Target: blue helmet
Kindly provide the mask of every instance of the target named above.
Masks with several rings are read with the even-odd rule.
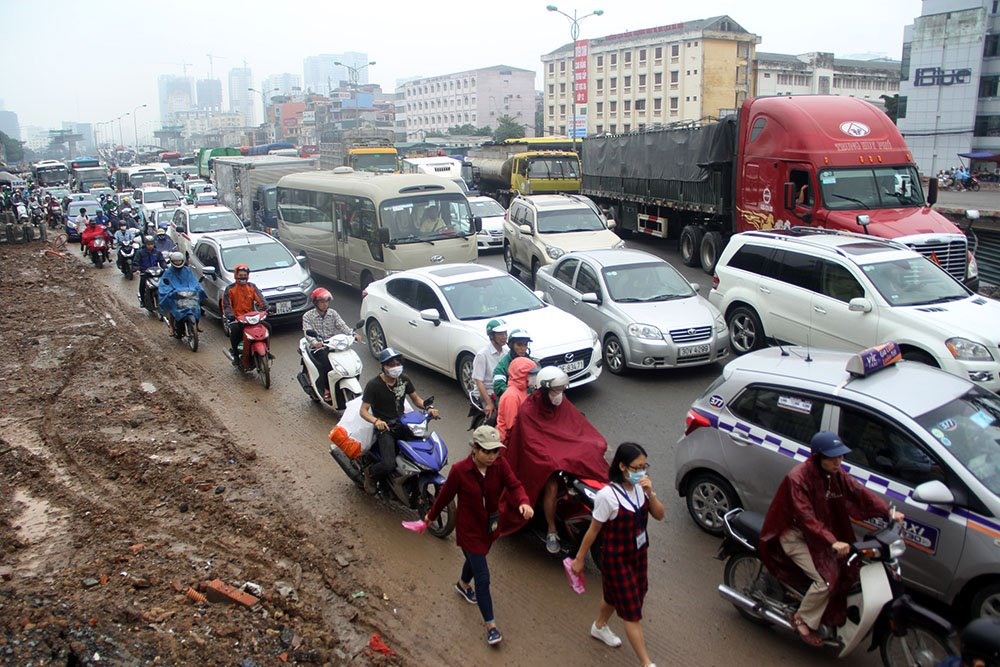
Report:
[[[837,434],[829,431],[820,431],[813,436],[810,443],[812,454],[818,454],[825,458],[833,458],[846,455],[851,451],[844,443]]]
[[[390,347],[386,347],[378,353],[378,360],[381,366],[394,359],[398,359],[402,360],[402,355]]]

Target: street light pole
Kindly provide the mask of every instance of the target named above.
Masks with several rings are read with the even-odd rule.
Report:
[[[267,91],[261,91],[251,87],[247,90],[256,93],[260,95],[262,100],[262,125],[267,122],[266,105],[266,94],[277,92],[281,89],[277,87]],[[255,134],[254,136],[254,146],[255,144]]]
[[[122,130],[121,119],[131,114],[128,112],[118,117],[116,120],[118,122],[119,136],[119,141],[120,145],[124,146],[123,132]]]
[[[374,60],[357,67],[355,67],[335,60],[334,65],[345,67],[349,73],[352,89],[356,91],[358,86],[358,81],[361,71],[369,66],[377,64]]]
[[[143,104],[136,107],[132,112],[134,130],[135,146],[135,151],[138,156],[139,151],[139,147],[137,125],[137,120],[136,113],[139,109],[147,107],[147,104]]]
[[[574,64],[578,45],[577,45],[580,29],[579,24],[585,19],[591,16],[601,16],[604,10],[596,9],[583,16],[577,16],[577,10],[574,8],[572,16],[560,10],[554,5],[549,5],[545,8],[551,12],[555,12],[560,14],[567,18],[570,22],[570,32],[573,43]],[[572,97],[572,120],[573,124],[570,134],[573,140],[574,151],[576,149],[577,115],[576,92],[576,75],[574,66],[573,76]]]

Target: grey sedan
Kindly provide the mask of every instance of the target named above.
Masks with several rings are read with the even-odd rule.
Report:
[[[697,293],[697,289],[666,261],[643,251],[624,249],[572,252],[538,271],[536,286],[546,301],[584,321],[601,336],[604,366],[613,373],[620,374],[631,368],[647,369],[703,365],[719,361],[728,355],[729,339],[725,322],[718,310]]]

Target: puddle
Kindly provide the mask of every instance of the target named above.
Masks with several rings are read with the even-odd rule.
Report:
[[[19,557],[15,568],[20,576],[29,577],[57,572],[64,568],[67,560],[71,557],[73,550],[68,532],[68,516],[63,510],[53,507],[45,498],[36,498],[23,489],[16,489],[12,499],[13,504],[23,506],[22,512],[11,522],[17,527],[18,537],[25,547],[16,553]]]

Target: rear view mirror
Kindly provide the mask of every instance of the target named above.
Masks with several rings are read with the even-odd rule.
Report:
[[[796,197],[795,190],[795,183],[791,182],[785,182],[783,185],[783,192],[784,208],[789,211],[794,210]]]
[[[595,305],[600,305],[602,301],[601,297],[597,293],[593,292],[589,292],[581,295],[581,301],[585,303],[589,303]]]
[[[379,243],[384,245],[390,243],[390,234],[389,229],[384,227],[380,227],[377,232],[377,235]]]
[[[214,280],[217,278],[216,271],[215,267],[211,266],[205,266],[202,271],[204,277]]]
[[[955,500],[954,496],[948,487],[938,480],[934,480],[920,484],[916,487],[912,494],[913,500],[926,503],[941,505],[949,505],[954,504]]]
[[[307,329],[304,333],[308,336],[313,337],[318,337],[318,335],[316,331],[311,329]]]
[[[438,310],[434,308],[431,308],[420,311],[420,315],[423,320],[433,322],[436,327],[440,324],[441,320],[440,314]]]
[[[518,228],[521,233],[525,234],[532,235],[533,233],[531,226],[527,224],[521,224]]]
[[[617,224],[615,220],[611,219],[607,219],[607,227],[609,230],[615,228]]]
[[[861,312],[866,313],[871,312],[873,307],[871,302],[867,299],[862,297],[857,297],[849,300],[849,312]]]
[[[474,228],[477,233],[482,231],[482,216],[475,216],[473,221],[474,225]]]
[[[175,228],[178,233],[187,233],[186,226],[181,223],[177,223],[179,224],[175,224]]]

